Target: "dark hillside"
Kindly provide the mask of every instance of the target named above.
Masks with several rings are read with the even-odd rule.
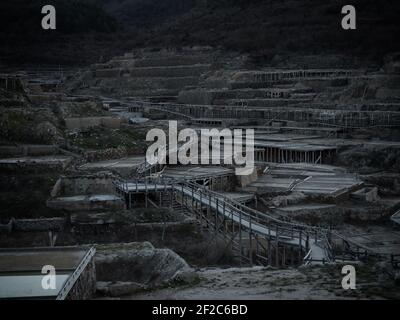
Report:
[[[0,55],[4,63],[19,62],[84,64],[98,61],[131,49],[149,46],[156,47],[176,47],[197,45],[220,46],[224,48],[264,56],[268,59],[277,54],[344,54],[378,60],[389,52],[400,51],[400,43],[398,39],[400,32],[400,4],[398,0],[375,1],[371,0],[355,0],[351,2],[357,8],[357,30],[345,31],[341,28],[341,8],[349,2],[342,0],[164,0],[54,0],[53,3],[57,8],[58,30],[49,32],[40,29],[40,7],[46,1],[38,0],[17,0],[0,3],[1,48]]]
[[[118,20],[122,25],[138,27],[159,25],[175,17],[188,12],[194,8],[198,1],[194,0],[121,0],[117,1],[113,0],[100,0],[106,10]]]
[[[351,1],[357,10],[357,30],[345,31],[341,28],[341,8],[349,2],[338,0],[311,1],[291,0],[282,1],[254,0],[250,1],[238,0],[208,0],[206,6],[194,10],[189,14],[158,29],[152,41],[153,44],[170,44],[185,45],[189,44],[220,45],[230,49],[252,52],[260,51],[274,54],[288,51],[292,53],[301,52],[312,54],[331,53],[366,55],[373,57],[382,55],[391,51],[396,51],[400,49],[400,43],[397,38],[400,33],[400,2],[391,0],[385,1],[359,0]]]
[[[79,62],[96,49],[96,42],[93,38],[98,34],[109,34],[117,30],[117,21],[102,8],[96,0],[55,0],[51,1],[37,0],[14,0],[0,2],[0,40],[2,44],[0,48],[0,57],[4,64],[11,63],[58,63]],[[40,8],[50,3],[55,6],[57,13],[57,30],[42,30],[41,25],[42,16]],[[82,49],[81,54],[77,54],[77,48]]]

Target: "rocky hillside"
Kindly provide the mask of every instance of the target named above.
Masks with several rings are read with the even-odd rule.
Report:
[[[169,21],[178,16],[188,12],[195,8],[198,2],[197,0],[165,0],[161,1],[157,0],[100,0],[105,10],[119,21],[121,25],[139,27],[146,26],[150,27],[156,25]]]
[[[197,44],[208,45],[221,45],[230,49],[267,54],[278,54],[286,52],[303,52],[309,54],[332,53],[366,55],[373,57],[380,56],[390,51],[400,50],[400,43],[396,40],[400,30],[400,5],[398,1],[386,0],[384,6],[377,1],[361,0],[351,1],[357,10],[357,31],[344,31],[341,27],[341,8],[348,3],[341,0],[319,1],[309,1],[289,0],[283,1],[261,0],[229,0],[217,1],[209,0],[206,5],[197,8],[178,19],[158,28],[151,43],[155,45],[183,45]]]
[[[400,31],[400,3],[396,0],[386,0],[384,5],[380,2],[369,0],[355,0],[351,2],[357,8],[357,31],[344,31],[341,27],[341,8],[348,3],[343,0],[317,0],[313,1],[291,0],[278,1],[268,0],[126,0],[57,0],[53,1],[57,8],[59,29],[53,33],[40,31],[40,14],[38,22],[37,14],[41,0],[17,0],[0,4],[1,38],[6,45],[0,47],[0,57],[5,62],[16,61],[48,63],[88,63],[98,61],[134,48],[150,46],[155,47],[175,47],[199,45],[218,46],[244,52],[248,52],[267,60],[278,54],[340,54],[364,57],[380,61],[387,52],[400,51],[400,43],[397,38]]]

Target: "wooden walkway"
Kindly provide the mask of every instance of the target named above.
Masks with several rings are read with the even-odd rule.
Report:
[[[239,251],[241,257],[252,263],[270,264],[273,259],[285,263],[289,260],[294,263],[293,248],[297,250],[296,262],[300,259],[302,263],[322,263],[331,261],[330,252],[325,230],[303,225],[282,221],[271,216],[260,212],[233,200],[222,196],[194,183],[180,181],[179,183],[168,180],[151,180],[145,179],[133,181],[121,181],[115,182],[116,189],[128,198],[128,203],[131,203],[131,197],[139,193],[163,193],[168,192],[177,196],[181,204],[189,208],[199,219],[213,220],[213,228],[217,231],[222,232],[224,238],[228,238],[227,229],[234,230],[233,235],[234,243]],[[271,250],[273,245],[276,251]],[[273,251],[275,256],[271,257]]]

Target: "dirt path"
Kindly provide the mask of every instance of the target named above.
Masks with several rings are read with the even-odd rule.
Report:
[[[170,288],[165,288],[127,297],[124,299],[198,299],[213,300],[236,299],[267,299],[321,299],[325,300],[332,299],[376,299],[385,298],[379,293],[385,289],[364,271],[360,269],[357,285],[357,290],[351,291],[342,290],[341,283],[342,278],[341,269],[336,266],[329,266],[327,267],[308,267],[296,269],[276,270],[259,267],[252,268],[210,269],[203,269],[199,271],[200,281],[195,285]],[[386,289],[386,293],[396,292],[396,288]]]

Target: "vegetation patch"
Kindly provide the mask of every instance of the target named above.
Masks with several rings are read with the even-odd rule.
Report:
[[[110,148],[125,147],[129,154],[141,154],[145,151],[145,146],[143,143],[145,137],[143,133],[128,128],[116,129],[113,130],[100,127],[101,128],[93,128],[69,137],[70,144],[76,147],[89,150],[101,150]]]

